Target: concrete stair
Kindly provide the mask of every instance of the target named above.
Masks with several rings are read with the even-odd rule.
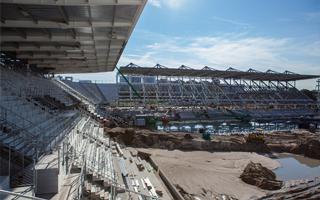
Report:
[[[85,196],[89,197],[90,199],[97,200],[106,200],[110,199],[110,187],[105,187],[105,186],[95,182],[87,179],[84,184]]]

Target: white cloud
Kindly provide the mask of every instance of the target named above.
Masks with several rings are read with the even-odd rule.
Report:
[[[156,56],[153,56],[154,52],[148,52],[142,55],[123,55],[120,60],[118,64],[118,66],[124,66],[132,62],[138,65],[146,67],[149,66],[154,66],[156,63]]]
[[[201,68],[206,65],[213,68],[223,70],[232,67],[241,70],[246,70],[253,68],[263,72],[269,69],[280,72],[287,70],[297,73],[312,74],[320,74],[320,40],[303,43],[292,38],[254,37],[242,34],[227,34],[216,36],[192,37],[179,37],[144,31],[139,31],[141,38],[149,38],[145,36],[153,36],[155,43],[148,40],[147,44],[134,51],[130,51],[130,54],[123,53],[117,66],[124,66],[131,62],[144,67],[152,67],[158,63],[168,67],[175,68],[183,64],[193,68]],[[108,73],[94,74],[88,76],[80,75],[75,77],[81,79],[104,80],[110,82],[115,82],[115,77],[116,71]],[[316,80],[298,81],[298,87],[303,88],[314,89]]]
[[[252,27],[250,24],[235,20],[231,19],[224,18],[216,16],[213,16],[212,19],[216,21],[220,21],[221,22],[230,24],[242,27],[246,29],[248,29]]]
[[[177,67],[183,64],[195,68],[201,68],[206,65],[218,69],[225,69],[231,66],[241,70],[247,70],[251,67],[261,71],[265,71],[269,69],[281,72],[288,70],[298,73],[315,74],[320,74],[319,64],[320,66],[320,41],[315,41],[307,43],[303,43],[292,38],[255,37],[240,34],[236,35],[227,34],[229,35],[197,37],[172,37],[168,35],[164,35],[157,37],[156,43],[150,43],[142,48],[143,50],[140,54],[133,56],[123,55],[120,62],[126,64],[130,62],[143,66],[151,67],[158,63],[170,67]],[[312,88],[314,84],[312,81],[302,87],[307,87]]]
[[[185,0],[163,0],[163,4],[164,4],[168,7],[172,9],[177,9],[181,7],[185,2]]]
[[[164,6],[171,9],[178,9],[182,6],[183,6],[186,0],[149,0],[150,5],[160,8]]]
[[[149,3],[153,6],[160,8],[161,6],[161,1],[159,0],[148,0],[148,4]]]

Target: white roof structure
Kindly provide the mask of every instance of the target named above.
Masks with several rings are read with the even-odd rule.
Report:
[[[18,59],[23,59],[30,64],[35,64],[40,68],[45,68],[47,71],[57,73],[81,73],[113,71],[119,59],[145,5],[147,0],[0,0],[1,6],[1,52],[7,52],[14,53]]]

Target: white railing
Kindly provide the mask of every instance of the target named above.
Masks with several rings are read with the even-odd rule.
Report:
[[[107,181],[111,184],[111,188],[115,188],[123,190],[127,192],[129,196],[133,194],[139,195],[146,199],[159,199],[156,197],[154,197],[131,190],[122,185],[117,182],[113,165],[113,160],[111,150],[105,146],[101,140],[101,138],[99,134],[103,134],[103,132],[99,132],[99,127],[94,128],[94,122],[89,118],[84,118],[80,120],[79,119],[78,123],[70,133],[65,139],[63,143],[61,156],[62,160],[65,160],[65,157],[68,157],[68,166],[64,166],[66,165],[65,161],[61,168],[65,169],[71,169],[72,163],[80,167],[81,169],[79,181],[77,188],[76,198],[80,199],[82,195],[82,189],[84,185],[84,175],[88,172],[92,173],[98,178],[102,180]],[[110,190],[110,195],[114,197],[116,195],[113,189]],[[67,173],[70,170],[66,170]],[[88,142],[91,140],[93,142]]]
[[[59,87],[66,91],[68,93],[76,98],[80,101],[87,105],[92,106],[95,104],[89,99],[85,96],[80,93],[68,85],[66,84],[62,81],[55,79],[51,80]]]

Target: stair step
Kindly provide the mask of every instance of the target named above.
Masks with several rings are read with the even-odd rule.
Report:
[[[91,191],[90,189],[91,195],[92,199],[93,198],[97,196],[96,191],[97,193],[97,189],[95,185],[93,183],[91,186]]]
[[[100,199],[104,199],[105,190],[102,188],[100,188],[100,192],[99,193]]]
[[[15,147],[15,148],[17,151],[21,151],[21,149],[23,149],[27,144],[27,142],[26,144],[23,140],[20,144]]]
[[[104,194],[104,200],[109,200],[110,194],[108,191],[105,191]]]
[[[5,140],[8,136],[9,138],[9,135],[5,133],[1,133],[0,137],[0,141]]]
[[[29,148],[25,154],[28,156],[33,156],[34,152],[34,149],[30,147],[30,150]]]
[[[85,181],[85,187],[86,191],[90,192],[91,190],[91,183],[86,180]]]
[[[18,136],[18,138],[16,138],[12,143],[11,141],[10,145],[15,147],[19,145],[24,142],[24,139],[23,138]]]
[[[9,135],[9,137],[8,137],[2,142],[8,145],[9,144],[15,140],[14,136],[13,135]]]

